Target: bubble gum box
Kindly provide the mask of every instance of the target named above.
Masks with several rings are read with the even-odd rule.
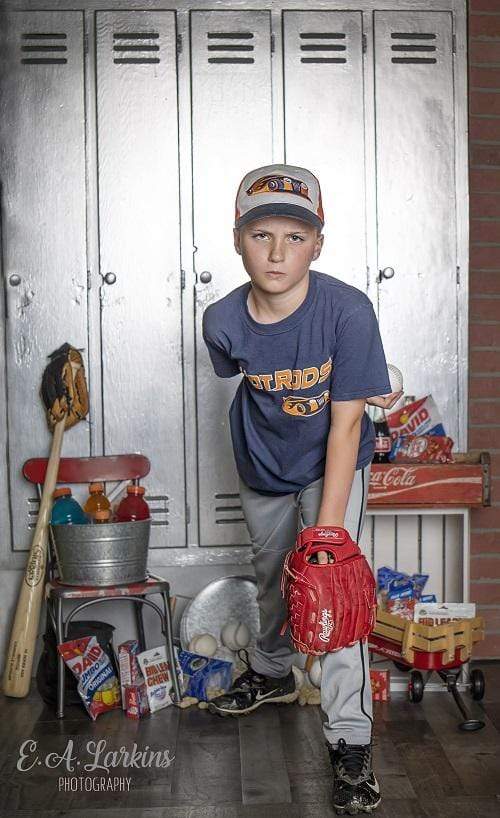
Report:
[[[147,695],[146,686],[145,681],[137,684],[126,684],[124,687],[124,695],[126,714],[127,718],[139,719],[146,715],[150,712]]]
[[[201,701],[206,701],[228,690],[232,681],[232,662],[216,658],[210,658],[187,651],[179,651],[179,662],[183,671],[184,681],[183,693],[187,696],[192,696]]]
[[[120,678],[122,701],[122,707],[126,710],[125,691],[125,685],[133,685],[137,683],[143,678],[139,667],[137,657],[139,653],[139,645],[137,640],[129,640],[119,645],[118,650],[118,659]]]

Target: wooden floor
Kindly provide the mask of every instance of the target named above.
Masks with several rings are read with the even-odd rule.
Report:
[[[330,806],[331,774],[321,727],[321,713],[318,707],[264,706],[250,717],[221,719],[197,708],[182,711],[172,706],[138,723],[127,719],[120,711],[112,711],[93,723],[79,707],[68,708],[66,720],[58,722],[33,691],[27,700],[0,699],[0,816],[5,817],[45,818],[58,816],[116,818],[305,818],[334,815]],[[500,818],[500,663],[483,663],[487,684],[484,703],[471,705],[472,712],[487,723],[483,731],[467,734],[457,730],[458,711],[448,693],[426,693],[421,704],[412,706],[403,694],[394,694],[390,703],[376,704],[374,757],[383,797],[377,818]],[[102,771],[84,772],[83,765],[93,762],[86,745],[105,740],[106,752],[132,749],[134,741],[143,752],[168,750],[176,760],[167,768],[110,769],[109,776],[130,780],[130,792],[58,791],[63,778],[83,779],[93,786],[109,780]],[[44,764],[56,760],[49,753],[61,754],[72,739],[74,757],[81,762],[71,774],[62,765],[51,769]],[[21,744],[30,738],[38,745],[23,763],[28,766],[37,757],[42,762],[23,772],[16,769]]]

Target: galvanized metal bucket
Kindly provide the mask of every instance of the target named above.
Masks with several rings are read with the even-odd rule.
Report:
[[[93,586],[104,587],[112,585],[143,581],[146,577],[146,571],[151,520],[142,521],[80,525],[51,525],[52,529],[60,580],[63,584],[83,586]]]

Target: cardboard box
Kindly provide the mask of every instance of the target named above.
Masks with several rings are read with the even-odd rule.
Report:
[[[136,684],[143,678],[138,664],[137,657],[139,650],[139,645],[137,640],[128,640],[118,646],[118,659],[120,678],[122,702],[122,708],[126,710],[125,693],[125,686]]]
[[[217,695],[228,690],[232,682],[232,663],[221,659],[205,657],[188,651],[179,651],[179,662],[183,672],[183,695],[192,696],[201,701],[207,701]]]

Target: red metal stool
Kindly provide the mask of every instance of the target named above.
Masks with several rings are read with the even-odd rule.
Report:
[[[45,591],[47,610],[58,644],[66,640],[70,622],[81,611],[100,602],[128,601],[134,603],[138,633],[138,640],[142,651],[146,648],[142,606],[146,605],[154,610],[160,618],[165,639],[168,660],[172,673],[175,702],[182,698],[177,677],[172,626],[170,592],[169,583],[165,580],[149,576],[142,582],[104,587],[82,587],[63,585],[55,576],[56,563],[52,543],[49,548],[48,575]],[[60,458],[57,483],[74,484],[131,480],[136,483],[150,472],[150,463],[147,457],[137,454],[123,454],[98,457]],[[25,462],[22,472],[25,478],[36,486],[40,498],[48,462],[47,458],[34,458]],[[64,660],[58,656],[57,717],[64,718]],[[65,621],[63,617],[63,600],[84,600],[71,611]],[[161,594],[163,610],[154,602],[146,598],[152,594]]]

